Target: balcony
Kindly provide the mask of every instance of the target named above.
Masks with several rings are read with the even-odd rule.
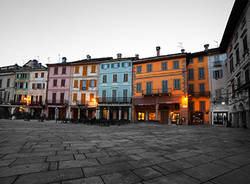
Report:
[[[169,88],[163,91],[162,89],[143,90],[142,91],[142,95],[145,96],[171,96],[171,89]]]
[[[37,101],[30,101],[32,102],[28,105],[31,106],[40,106],[44,105],[44,102],[40,101],[36,102]]]
[[[133,98],[129,97],[115,97],[117,98],[113,97],[100,97],[99,96],[98,101],[99,104],[104,103],[131,103],[131,99]]]
[[[10,101],[11,105],[26,105],[26,102],[24,101],[16,101],[12,100]]]
[[[210,97],[210,91],[206,91],[202,92],[188,92],[188,95],[192,97]]]
[[[213,65],[215,67],[221,67],[222,66],[222,62],[220,61],[215,61]]]
[[[51,105],[67,105],[68,104],[68,100],[46,100],[46,104]]]

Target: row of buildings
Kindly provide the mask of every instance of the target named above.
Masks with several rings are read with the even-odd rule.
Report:
[[[200,124],[224,124],[229,122],[235,127],[250,127],[250,116],[249,97],[250,93],[249,76],[249,35],[249,4],[249,0],[236,0],[230,16],[219,48],[210,49],[208,44],[204,45],[204,51],[189,53],[182,49],[180,53],[164,55],[160,54],[160,47],[156,47],[156,56],[145,58],[134,57],[124,58],[121,54],[117,54],[117,58],[108,57],[102,58],[92,58],[88,54],[86,59],[69,62],[64,57],[60,63],[48,64],[46,68],[35,60],[31,60],[22,67],[17,65],[1,67],[0,74],[0,95],[1,107],[6,110],[6,114],[14,114],[21,111],[27,111],[34,117],[39,117],[42,112],[48,119],[61,118],[82,119],[87,117],[100,119],[100,118],[120,120],[139,121],[157,121],[165,123]]]

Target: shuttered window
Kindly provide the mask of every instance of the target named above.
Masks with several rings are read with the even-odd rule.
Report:
[[[82,75],[85,76],[87,76],[87,70],[88,66],[83,66],[83,71]]]

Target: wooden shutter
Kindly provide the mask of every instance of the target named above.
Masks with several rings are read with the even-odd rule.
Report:
[[[85,104],[85,97],[86,97],[85,93],[82,93],[81,96],[81,104]]]
[[[88,90],[88,84],[89,84],[88,80],[86,80],[86,90]]]
[[[91,82],[92,80],[87,81],[89,82],[89,85],[87,86],[92,87],[91,84]]]
[[[78,80],[74,80],[74,88],[78,88]]]
[[[89,66],[85,65],[83,67],[83,74],[81,75],[86,76],[87,76],[87,67]]]
[[[94,87],[98,86],[97,85],[97,80],[94,80]]]
[[[73,96],[73,101],[77,101],[77,93],[74,93]]]
[[[80,90],[82,90],[82,80],[80,80]]]

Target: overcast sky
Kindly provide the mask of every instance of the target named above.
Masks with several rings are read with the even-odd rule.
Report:
[[[122,57],[130,57],[138,54],[142,57],[156,56],[155,46],[161,46],[161,54],[179,53],[182,45],[189,52],[191,52],[203,50],[203,45],[209,43],[210,47],[216,47],[220,42],[234,2],[234,0],[0,0],[0,67],[17,63],[21,65],[32,59],[37,59],[44,64],[58,62],[60,57],[66,56],[69,61],[84,59],[88,53],[92,58],[101,57],[116,57],[116,53],[122,53]]]

